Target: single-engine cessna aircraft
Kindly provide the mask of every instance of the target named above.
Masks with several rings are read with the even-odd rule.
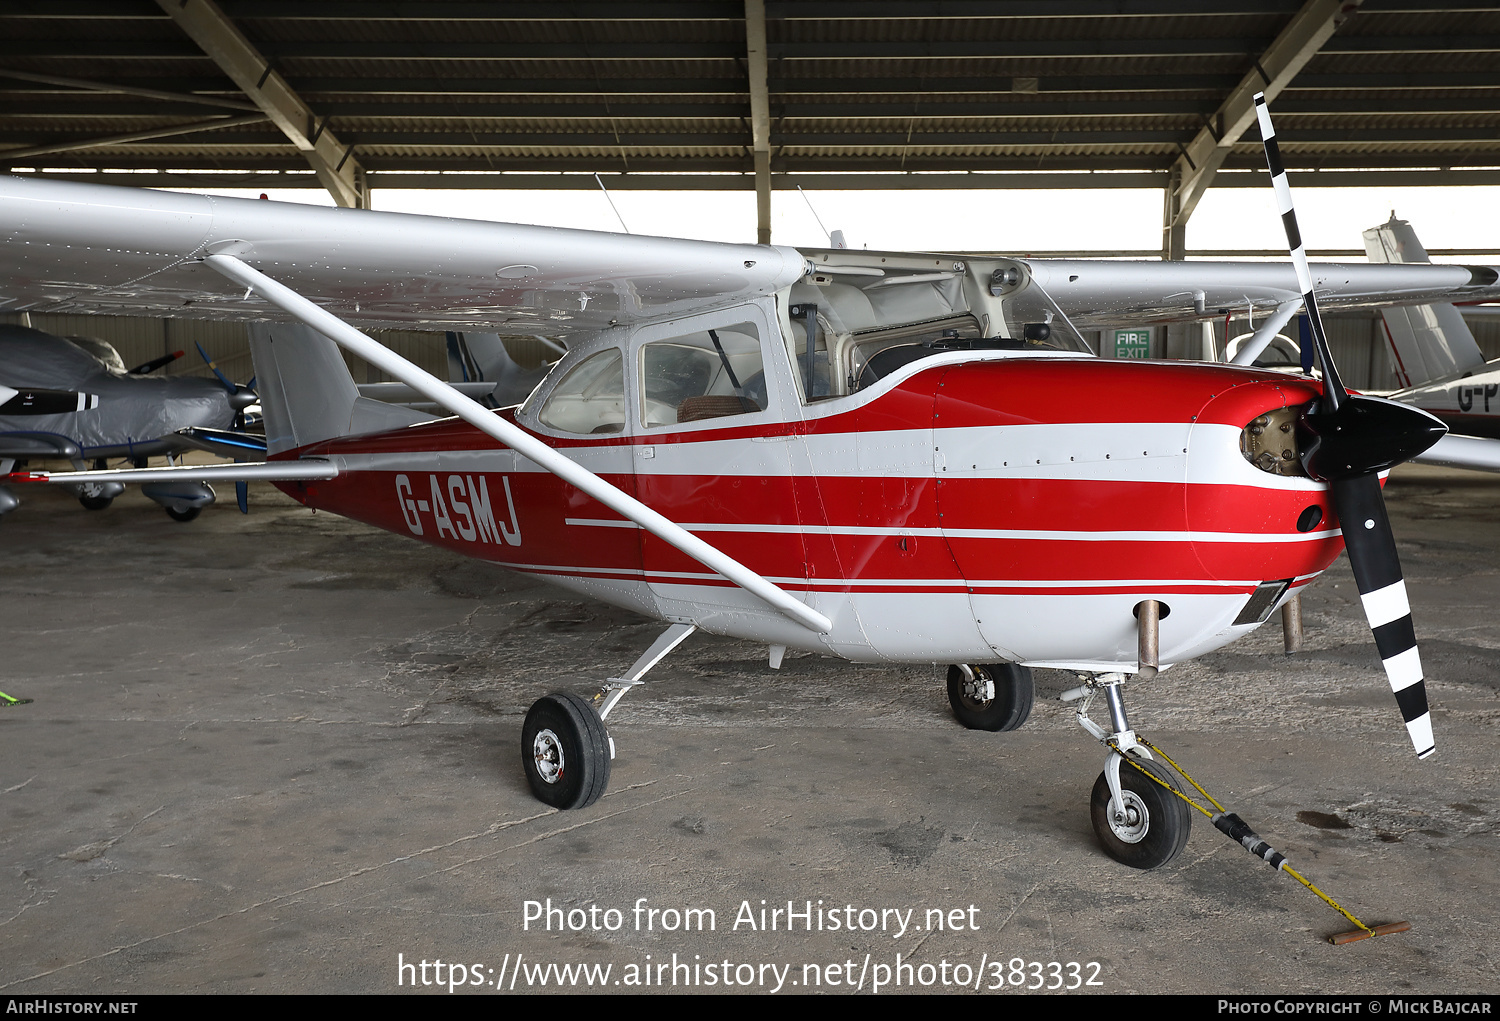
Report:
[[[124,458],[143,466],[148,457],[182,452],[205,445],[192,437],[228,431],[255,397],[251,390],[214,380],[186,376],[167,378],[146,375],[181,356],[182,352],[166,355],[128,370],[111,344],[86,338],[62,338],[23,326],[0,325],[0,474],[33,459],[64,459],[81,469],[89,460],[101,466],[109,459]],[[142,490],[178,521],[192,520],[216,495],[207,484],[189,479],[149,481]],[[102,510],[125,488],[121,482],[82,480],[74,488],[84,508]],[[20,501],[7,489],[0,486],[0,516],[16,508]]]
[[[1109,855],[1139,869],[1168,862],[1188,839],[1188,809],[1142,770],[1121,768],[1123,755],[1170,783],[1132,732],[1121,693],[1124,681],[1216,649],[1255,629],[1348,547],[1373,631],[1417,754],[1434,747],[1410,616],[1378,475],[1431,443],[1444,429],[1431,415],[1343,389],[1323,341],[1317,304],[1348,308],[1500,296],[1495,267],[1307,264],[1297,242],[1293,266],[982,258],[718,244],[0,178],[0,279],[20,308],[227,317],[258,322],[252,341],[270,453],[265,464],[106,473],[119,481],[187,476],[271,479],[301,502],[508,567],[666,622],[661,639],[593,699],[552,693],[531,706],[522,733],[521,761],[536,796],[559,809],[588,806],[606,789],[615,747],[604,722],[623,694],[695,629],[765,643],[774,668],[788,647],[861,662],[948,663],[948,694],[959,721],[972,728],[1007,731],[1024,723],[1034,697],[1029,666],[1086,673],[1079,723],[1110,749],[1091,801],[1095,830]],[[1327,383],[1238,366],[1098,360],[1076,332],[1083,326],[1205,318],[1245,301],[1308,306]],[[522,405],[489,410],[365,336],[353,324],[564,336],[568,351]],[[450,413],[444,419],[360,397],[332,340]],[[1108,703],[1107,728],[1086,715],[1095,694]]]

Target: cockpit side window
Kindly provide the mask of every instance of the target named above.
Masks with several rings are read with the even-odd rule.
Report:
[[[616,347],[592,355],[573,367],[552,391],[541,408],[537,418],[542,424],[558,431],[579,434],[595,434],[616,433],[623,431],[626,420],[623,361],[622,352]]]
[[[644,426],[649,429],[754,413],[768,408],[768,395],[759,332],[753,323],[744,322],[647,343],[641,347],[642,413]]]

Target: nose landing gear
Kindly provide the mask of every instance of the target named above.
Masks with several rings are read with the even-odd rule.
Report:
[[[1152,761],[1153,756],[1130,728],[1120,692],[1124,674],[1101,674],[1086,685],[1064,693],[1063,700],[1085,699],[1077,714],[1078,723],[1095,738],[1111,748],[1105,767],[1094,785],[1090,803],[1091,823],[1105,852],[1120,863],[1136,869],[1155,869],[1173,860],[1187,844],[1192,820],[1188,804],[1174,792],[1178,789],[1169,772]],[[1095,693],[1101,690],[1106,694],[1113,732],[1107,732],[1087,716]]]

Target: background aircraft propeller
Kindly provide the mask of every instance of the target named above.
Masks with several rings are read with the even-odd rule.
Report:
[[[201,344],[195,341],[195,346],[206,364],[228,392],[231,406],[234,410],[233,431],[241,433],[246,432],[248,423],[246,413],[247,408],[258,401],[258,395],[254,392],[255,377],[246,385],[235,384],[223,374],[209,357]],[[235,488],[237,505],[242,513],[248,513],[248,483],[244,481],[235,481]],[[236,455],[233,460],[239,462],[245,459]]]
[[[1329,482],[1358,591],[1384,667],[1418,757],[1425,758],[1435,750],[1431,721],[1410,609],[1398,556],[1382,496],[1379,473],[1426,450],[1448,430],[1437,418],[1408,405],[1346,392],[1334,364],[1318,310],[1311,277],[1276,139],[1263,94],[1256,94],[1255,103],[1267,161],[1304,302],[1306,319],[1323,373],[1323,397],[1309,405],[1297,422],[1303,467],[1313,479]]]
[[[128,370],[128,375],[143,375],[148,374],[180,358],[186,353],[182,349],[148,361]]]

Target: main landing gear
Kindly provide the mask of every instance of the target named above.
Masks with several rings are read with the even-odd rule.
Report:
[[[555,692],[536,701],[528,711],[522,731],[521,754],[523,768],[534,795],[548,805],[563,810],[588,807],[603,795],[609,780],[615,747],[603,721],[627,691],[642,682],[642,677],[697,629],[692,624],[674,624],[641,656],[624,677],[608,679],[592,701],[568,692]]]
[[[1030,670],[1017,664],[1003,663],[991,665],[953,665],[948,668],[947,689],[950,705],[957,720],[966,728],[1002,732],[1016,730],[1027,720],[1033,705],[1035,688]]]

